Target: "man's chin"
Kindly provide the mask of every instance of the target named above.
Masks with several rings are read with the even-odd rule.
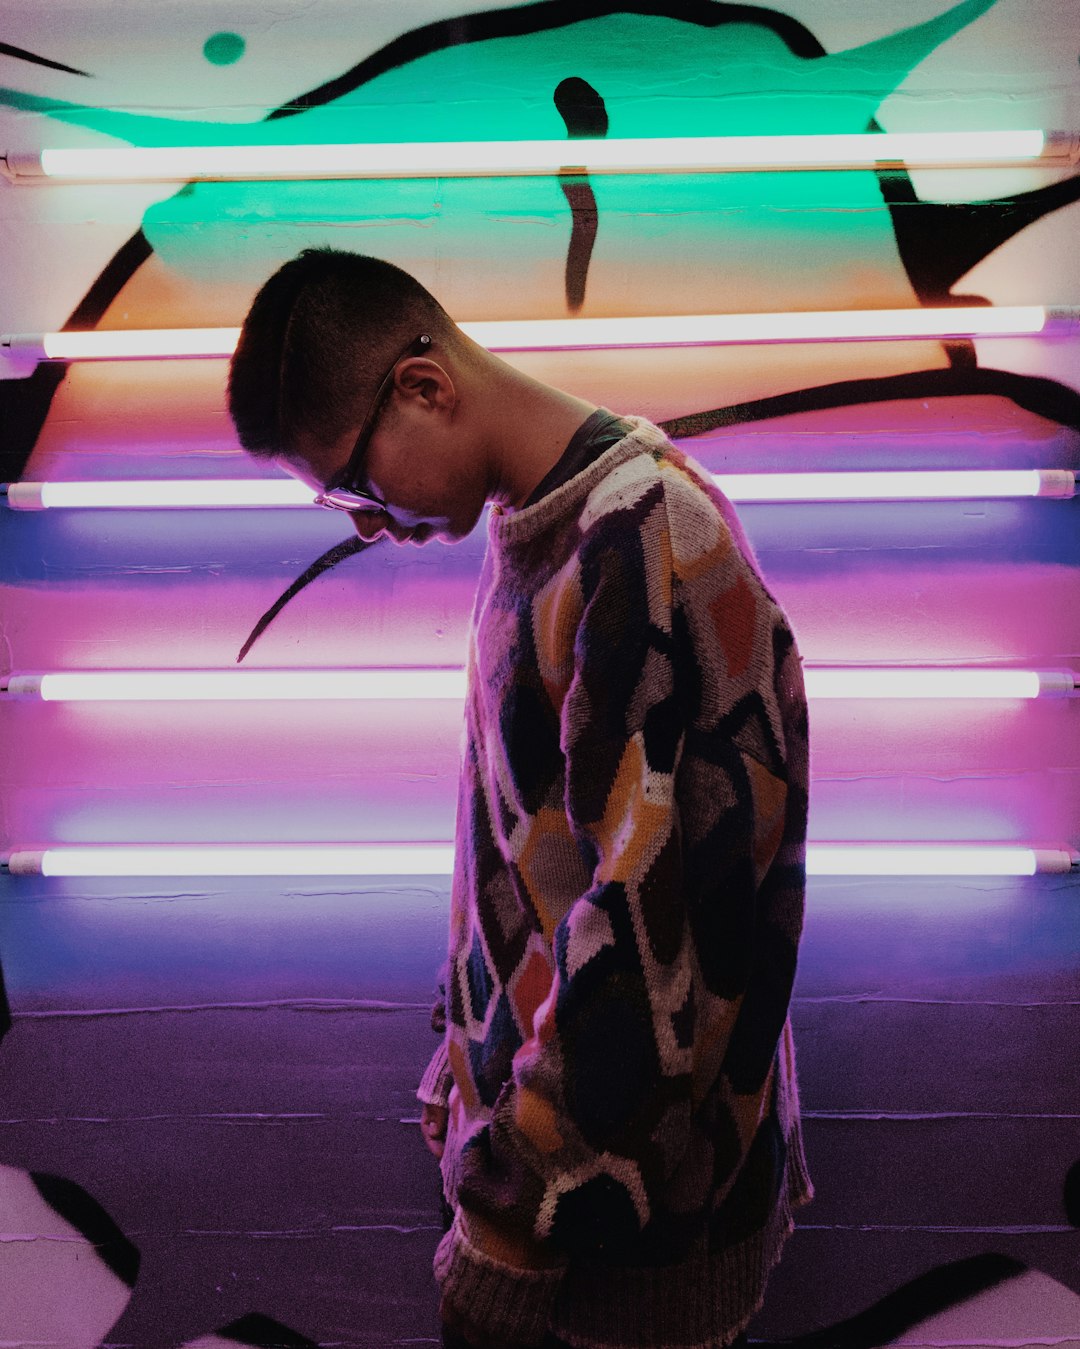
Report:
[[[471,530],[449,520],[444,520],[428,527],[426,539],[433,539],[443,544],[456,544],[466,537]]]
[[[401,541],[416,547],[422,547],[434,539],[442,543],[452,543],[458,541],[458,536],[448,528],[439,529],[428,526],[420,526]]]

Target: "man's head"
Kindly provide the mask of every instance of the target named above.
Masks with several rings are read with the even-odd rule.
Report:
[[[358,533],[369,538],[384,530],[397,538],[462,537],[472,529],[483,507],[487,485],[477,447],[477,426],[468,427],[462,398],[490,357],[459,330],[436,299],[411,275],[381,259],[327,249],[311,249],[284,265],[259,291],[246,318],[231,365],[228,390],[229,407],[242,446],[255,457],[274,460],[319,492],[340,485],[387,504],[384,510],[353,513]]]

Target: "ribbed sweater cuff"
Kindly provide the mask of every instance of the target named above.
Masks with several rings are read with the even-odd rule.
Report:
[[[444,1297],[466,1318],[498,1342],[526,1345],[539,1345],[547,1333],[555,1299],[565,1274],[565,1267],[531,1269],[506,1266],[477,1249],[467,1238],[459,1209],[451,1227],[439,1244],[434,1259],[434,1272]]]
[[[424,1103],[447,1107],[449,1102],[449,1096],[453,1081],[449,1063],[446,1041],[442,1038],[423,1075],[416,1093],[417,1098]]]

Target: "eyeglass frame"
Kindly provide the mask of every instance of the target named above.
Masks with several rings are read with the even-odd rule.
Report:
[[[392,388],[398,363],[408,355],[423,355],[432,345],[431,335],[423,333],[414,339],[398,354],[377,388],[366,417],[355,440],[346,465],[333,476],[322,492],[314,498],[314,504],[334,510],[351,511],[368,509],[385,510],[388,504],[372,492],[361,490],[357,485],[365,455],[379,414]],[[347,499],[333,499],[333,494],[346,494]]]

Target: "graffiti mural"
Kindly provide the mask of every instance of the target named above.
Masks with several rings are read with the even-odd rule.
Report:
[[[430,1048],[427,1005],[444,943],[445,885],[75,881],[3,876],[0,910],[0,1341],[16,1345],[363,1346],[438,1342],[430,1259],[440,1232],[437,1180],[418,1134],[414,1089]],[[145,146],[607,138],[932,129],[1042,111],[1067,131],[1080,127],[1080,18],[1064,0],[889,0],[858,13],[836,0],[767,5],[553,0],[416,15],[388,5],[285,5],[272,24],[254,3],[198,20],[127,0],[77,38],[44,29],[28,5],[1,21],[0,118],[9,146],[125,142]],[[416,273],[458,319],[1080,303],[1075,250],[1080,180],[1075,168],[767,173],[188,183],[179,188],[0,187],[11,276],[0,331],[236,325],[263,279],[303,247],[328,243],[382,256]],[[1076,878],[907,888],[900,881],[814,888],[795,1003],[817,1201],[806,1212],[750,1338],[810,1348],[1080,1340],[1077,956]],[[214,524],[146,512],[62,522],[3,513],[4,672],[50,665],[228,666],[262,610],[252,664],[456,664],[483,540],[405,558],[339,543],[325,521]],[[2,704],[10,753],[0,780],[0,848],[133,839],[438,838],[451,830],[458,729],[451,712],[307,709],[36,708]],[[981,339],[532,354],[521,366],[610,407],[651,416],[713,467],[1080,466],[1080,371],[1074,340]],[[748,529],[812,660],[1076,664],[1075,503],[746,513]],[[822,711],[815,721],[817,836],[1049,838],[1080,816],[1075,702],[1030,710]],[[174,369],[49,362],[0,380],[4,480],[251,475],[222,413],[222,364],[179,362]],[[152,65],[182,48],[191,74],[187,102],[152,95]]]
[[[1078,200],[1080,175],[997,200],[936,202],[919,197],[907,172],[856,174],[735,174],[641,180],[449,179],[439,183],[437,201],[423,179],[395,183],[390,203],[381,182],[193,183],[146,211],[141,227],[94,280],[65,326],[92,328],[121,311],[131,326],[142,302],[158,323],[190,322],[208,307],[199,286],[231,290],[233,318],[257,283],[306,243],[345,227],[409,222],[430,235],[443,263],[432,280],[452,296],[466,274],[475,317],[506,310],[503,294],[511,278],[515,302],[527,314],[645,312],[659,290],[672,310],[829,307],[989,302],[987,295],[954,294],[955,285],[1012,236]],[[408,32],[312,91],[301,91],[257,125],[228,126],[229,143],[252,144],[386,140],[469,140],[504,137],[714,135],[799,130],[807,133],[873,130],[880,105],[930,53],[993,7],[993,0],[967,0],[931,20],[851,50],[830,55],[806,25],[773,9],[716,3],[650,8],[544,3],[465,16]],[[694,434],[734,422],[873,400],[998,394],[1041,416],[1080,426],[1080,394],[1068,382],[982,366],[968,345],[920,352],[927,368],[909,370],[913,357],[868,358],[871,367],[807,388],[794,384],[799,372],[781,368],[756,396],[720,408],[683,407],[671,423],[674,434]],[[220,143],[224,125],[96,108],[0,88],[0,104],[149,146]],[[37,387],[7,383],[5,416],[28,457],[61,369],[51,366],[34,377]],[[632,54],[659,51],[695,96],[657,98],[639,87]],[[553,193],[562,193],[570,212],[561,288],[552,284],[553,249],[529,224],[554,218]],[[186,285],[162,310],[161,286],[140,279],[154,261]],[[393,260],[430,272],[433,248],[396,254]],[[432,89],[441,90],[437,135],[430,126]],[[687,255],[703,260],[691,279],[680,261]],[[484,266],[476,270],[476,240],[482,236]],[[762,68],[778,87],[761,89]],[[659,209],[641,211],[651,196]]]

